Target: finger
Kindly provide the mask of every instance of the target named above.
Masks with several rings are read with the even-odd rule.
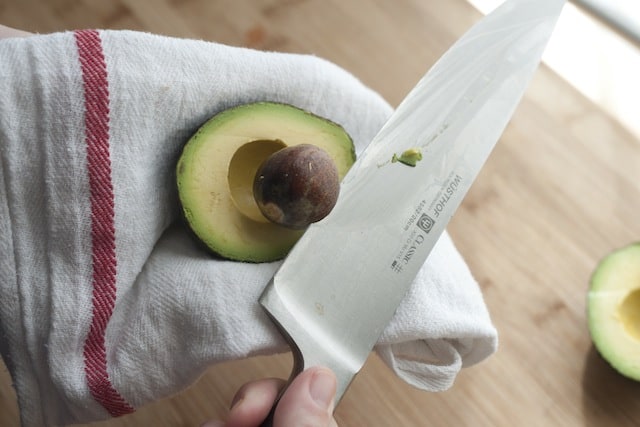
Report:
[[[335,376],[331,370],[321,367],[315,367],[305,371],[294,380],[283,395],[276,409],[274,416],[274,427],[295,427],[299,426],[318,427],[324,427],[337,426],[332,415],[337,384]]]
[[[277,397],[285,382],[280,379],[264,379],[245,384],[236,394],[232,402],[232,406],[225,427],[249,427],[258,426],[268,415]]]
[[[29,36],[32,34],[27,32],[2,25],[0,25],[0,39],[6,38],[17,37],[22,37]]]

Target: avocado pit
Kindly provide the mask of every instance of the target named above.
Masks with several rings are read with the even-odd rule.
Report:
[[[253,194],[258,207],[263,215],[270,221],[288,228],[297,229],[302,229],[315,222],[319,221],[328,215],[336,204],[339,193],[340,181],[338,171],[330,155],[319,147],[309,144],[302,144],[284,148],[272,154],[261,164],[256,173],[253,185]]]

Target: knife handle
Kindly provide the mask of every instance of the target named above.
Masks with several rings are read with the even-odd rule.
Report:
[[[276,410],[275,404],[269,413],[270,414],[266,416],[268,417],[260,424],[260,427],[273,427],[273,415],[275,414]]]
[[[273,424],[275,412],[280,399],[287,389],[290,384],[297,375],[302,372],[302,368],[301,357],[295,356],[296,352],[294,350],[294,367],[291,374],[289,379],[278,395],[267,417],[260,425],[260,427],[273,427]]]
[[[260,425],[260,427],[273,427],[273,423],[276,405],[274,405],[268,415],[266,419]]]
[[[296,376],[300,374],[305,368],[304,358],[301,351],[295,342],[284,328],[274,319],[272,319],[280,332],[287,342],[291,350],[293,358],[293,364],[292,371],[284,387],[280,391],[266,419],[261,423],[259,427],[273,427],[275,411],[280,400],[280,399]]]

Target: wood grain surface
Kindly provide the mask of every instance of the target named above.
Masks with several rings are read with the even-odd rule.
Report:
[[[435,394],[418,391],[394,377],[376,356],[372,356],[335,413],[339,426],[640,426],[640,385],[616,374],[594,350],[586,327],[585,304],[589,278],[598,261],[609,251],[640,239],[640,141],[543,65],[497,147],[448,229],[480,284],[501,340],[498,352],[486,362],[463,371],[450,391]],[[40,0],[0,1],[0,21],[4,24],[41,33],[74,28],[128,28],[181,37],[193,37],[252,48],[317,54],[349,70],[396,105],[419,78],[458,37],[481,16],[463,0],[258,0],[153,0],[143,1]],[[292,362],[289,355],[244,360],[211,367],[199,381],[183,393],[139,409],[134,415],[95,424],[104,427],[127,426],[194,426],[211,417],[223,418],[233,394],[244,381],[269,376],[287,377]],[[0,369],[0,426],[18,426],[18,413],[8,374],[3,365]]]

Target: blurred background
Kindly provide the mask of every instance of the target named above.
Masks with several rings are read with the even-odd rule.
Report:
[[[611,250],[640,239],[640,192],[638,176],[640,157],[638,7],[638,0],[578,0],[568,2],[535,79],[489,162],[450,225],[449,231],[481,286],[489,310],[500,333],[499,353],[479,365],[463,370],[451,390],[435,394],[424,393],[401,382],[373,354],[335,414],[340,426],[577,426],[640,426],[640,385],[615,373],[592,346],[586,326],[585,301],[590,275],[600,259]],[[249,48],[312,54],[326,58],[349,70],[395,105],[456,39],[483,15],[502,2],[498,0],[165,0],[0,0],[0,24],[39,33],[85,28],[131,29],[178,37],[195,38]],[[212,367],[195,385],[179,395],[141,408],[133,415],[96,424],[104,427],[150,425],[193,426],[211,417],[223,417],[236,390],[245,381],[266,376],[287,377],[291,366],[289,354],[234,362]],[[18,413],[7,370],[0,363],[0,426],[19,426]]]
[[[568,2],[555,34],[545,54],[544,61],[555,71],[586,96],[620,119],[624,125],[636,134],[640,136],[640,120],[638,120],[638,99],[640,99],[640,85],[634,83],[640,75],[640,3],[633,0],[576,0]],[[500,4],[501,0],[468,0],[478,9],[486,13]]]
[[[5,25],[42,33],[72,29],[91,28],[133,29],[179,37],[198,38],[262,49],[306,52],[317,49],[296,41],[296,37],[291,37],[312,21],[324,20],[324,15],[308,16],[295,23],[288,22],[286,27],[278,26],[278,16],[297,7],[305,1],[291,0],[253,2],[245,0],[232,2],[223,0],[154,0],[147,1],[125,0],[107,1],[85,0],[1,0],[0,5],[0,18]],[[614,114],[633,132],[640,135],[640,122],[637,118],[635,101],[640,95],[640,86],[632,83],[640,74],[640,4],[633,0],[569,0],[557,30],[544,58],[547,64],[588,97]],[[466,0],[485,15],[503,0]],[[372,37],[371,33],[356,32],[352,27],[350,37]],[[375,7],[376,2],[370,1],[361,5],[365,9]],[[344,7],[327,2],[326,7],[340,9]],[[392,9],[407,8],[401,2]],[[438,0],[423,0],[438,4]],[[340,21],[334,21],[333,25],[340,25]],[[384,6],[378,13],[385,13]]]

